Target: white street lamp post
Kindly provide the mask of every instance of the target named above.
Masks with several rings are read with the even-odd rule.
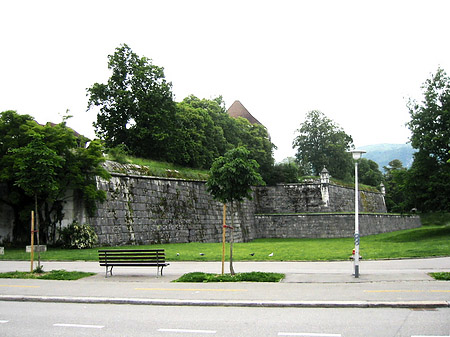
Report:
[[[351,151],[353,159],[355,160],[355,229],[354,236],[355,244],[354,267],[354,274],[355,278],[359,278],[359,244],[360,240],[359,227],[359,207],[358,200],[359,202],[358,179],[358,161],[365,152],[361,150],[355,150]]]

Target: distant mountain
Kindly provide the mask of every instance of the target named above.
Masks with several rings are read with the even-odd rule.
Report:
[[[363,157],[371,160],[375,162],[379,165],[379,169],[383,172],[383,167],[388,165],[391,160],[397,159],[401,161],[404,167],[408,168],[412,165],[413,159],[413,155],[417,150],[413,149],[409,143],[407,144],[381,144],[369,145],[358,148],[366,151],[367,152]]]

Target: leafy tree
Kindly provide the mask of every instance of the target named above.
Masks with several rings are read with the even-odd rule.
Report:
[[[408,101],[408,108],[410,113],[411,119],[408,125],[412,133],[411,140],[412,146],[416,149],[436,158],[439,163],[445,162],[450,159],[449,149],[450,145],[450,78],[443,69],[438,68],[436,74],[432,74],[431,78],[426,80],[422,86],[424,99],[420,104],[413,100]]]
[[[12,209],[14,217],[13,238],[22,238],[29,235],[29,215],[34,206],[33,198],[28,195],[19,187],[15,184],[16,180],[14,166],[16,158],[16,154],[11,150],[24,147],[32,140],[32,135],[38,133],[41,127],[28,115],[19,115],[14,110],[5,111],[0,114],[0,182],[4,187],[6,192],[0,196],[0,202],[4,203]]]
[[[222,128],[214,123],[212,116],[211,105],[203,105],[199,99],[193,96],[191,96],[177,104],[176,124],[177,130],[175,138],[176,142],[174,157],[176,163],[193,167],[210,168],[213,160],[219,156],[224,154],[227,147],[226,139],[224,137]]]
[[[181,102],[177,104],[177,125],[175,153],[176,163],[206,168],[210,167],[214,159],[231,149],[240,146],[245,146],[250,152],[250,158],[255,159],[259,165],[259,173],[267,180],[274,164],[273,153],[274,146],[271,142],[267,129],[263,126],[258,124],[250,124],[245,118],[232,118],[228,115],[221,97],[213,99],[200,99],[192,95],[187,97]]]
[[[16,179],[15,184],[22,189],[23,189],[26,195],[34,197],[35,205],[35,214],[38,215],[38,199],[41,198],[53,198],[58,189],[57,174],[57,169],[61,167],[64,161],[55,151],[49,148],[44,144],[42,135],[34,135],[30,143],[27,146],[9,150],[17,155],[14,167]],[[37,243],[40,246],[39,220],[39,216],[36,217]],[[40,268],[40,254],[37,267]]]
[[[269,185],[274,185],[278,183],[297,183],[301,174],[299,166],[296,161],[294,157],[288,157],[281,162],[275,164],[271,172],[270,176],[265,182]]]
[[[238,127],[237,136],[239,141],[238,146],[244,146],[249,150],[251,158],[257,161],[259,165],[259,172],[265,181],[269,179],[274,164],[273,151],[276,147],[271,141],[269,134],[266,128],[259,124],[252,124],[246,119],[240,117],[238,118],[232,118]]]
[[[449,198],[450,194],[450,165],[448,161],[450,157],[449,151],[450,145],[450,78],[443,69],[438,68],[437,72],[427,79],[422,86],[424,99],[421,103],[411,100],[407,103],[411,118],[408,125],[412,133],[411,140],[412,146],[419,150],[414,156],[414,161],[408,176],[408,189],[414,205],[418,209],[422,211],[429,211],[450,210]]]
[[[39,125],[29,115],[19,115],[13,111],[6,111],[1,113],[0,122],[0,145],[1,149],[0,158],[0,182],[6,186],[7,192],[0,200],[12,208],[14,215],[14,225],[13,234],[16,242],[27,241],[29,236],[29,210],[35,207],[37,200],[37,218],[40,224],[41,238],[55,242],[56,236],[56,224],[62,220],[62,205],[68,189],[72,190],[85,201],[86,207],[90,215],[95,209],[96,202],[104,200],[106,196],[104,191],[97,190],[96,177],[108,178],[109,174],[100,165],[104,160],[102,153],[102,147],[99,141],[92,141],[86,148],[87,138],[75,134],[75,132],[66,126],[65,121],[56,125],[50,123],[44,126]]]
[[[388,212],[395,212],[402,213],[407,211],[409,206],[408,194],[406,189],[407,187],[408,172],[400,160],[396,159],[390,162],[389,162],[388,166],[383,167],[385,171],[384,178],[384,183],[386,190],[385,201]]]
[[[351,155],[347,152],[353,147],[353,142],[352,137],[346,134],[343,129],[336,124],[319,111],[313,110],[306,115],[306,120],[302,123],[297,131],[298,135],[293,142],[293,147],[297,149],[296,157],[299,164],[306,174],[311,174],[318,175],[325,166],[332,176],[338,179],[347,180],[351,180],[353,164]]]
[[[239,203],[245,199],[252,199],[252,191],[251,186],[265,184],[257,170],[259,164],[254,160],[250,158],[250,152],[244,147],[238,147],[229,151],[222,157],[217,158],[214,162],[210,170],[210,176],[207,182],[207,188],[214,198],[224,204],[231,203],[232,215],[230,242],[230,273],[234,276],[233,261],[233,236],[234,214],[233,204],[236,202]]]
[[[422,212],[450,211],[450,163],[440,163],[436,157],[430,156],[422,151],[419,151],[414,154],[414,160],[412,165],[408,172],[406,186],[407,193],[409,201],[408,205],[410,210],[413,207]]]
[[[369,159],[361,158],[358,165],[359,173],[359,182],[363,184],[378,187],[382,183],[383,176],[379,168],[377,163]]]
[[[106,146],[110,148],[115,147],[123,143],[128,147],[132,154],[149,158],[173,161],[168,155],[173,153],[172,144],[174,133],[175,105],[173,101],[172,88],[171,84],[165,80],[163,68],[153,65],[150,59],[139,57],[125,44],[116,49],[114,54],[108,56],[108,67],[113,73],[106,84],[95,83],[92,87],[87,89],[89,98],[88,109],[98,106],[97,120],[94,124],[98,136],[105,140]]]

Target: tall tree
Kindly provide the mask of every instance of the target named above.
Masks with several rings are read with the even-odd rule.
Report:
[[[395,212],[402,213],[407,212],[410,208],[411,210],[409,196],[407,192],[407,184],[408,172],[400,160],[396,159],[389,162],[388,166],[383,167],[385,171],[384,178],[384,183],[386,191],[385,199],[386,205],[388,212]]]
[[[234,203],[239,203],[245,199],[252,199],[252,193],[251,186],[261,185],[265,183],[257,171],[258,167],[258,163],[254,160],[250,158],[250,152],[244,147],[238,147],[229,151],[222,157],[217,158],[214,162],[210,170],[210,176],[207,182],[207,189],[212,195],[214,199],[218,200],[224,204],[230,203],[232,218],[230,240],[230,273],[234,276],[233,259],[233,236],[234,214]]]
[[[332,176],[338,179],[347,180],[351,180],[353,163],[352,162],[351,156],[348,152],[353,146],[353,142],[352,137],[346,134],[343,129],[336,124],[319,111],[313,110],[308,113],[305,120],[297,131],[298,135],[293,142],[293,148],[297,148],[296,158],[300,166],[306,173],[318,175],[325,166]]]
[[[173,156],[178,164],[209,169],[214,159],[225,153],[228,146],[221,126],[215,123],[216,114],[219,107],[216,101],[203,99],[201,100],[194,96],[189,96],[179,103],[177,103],[176,126],[177,130],[175,137],[176,146],[174,148],[175,152]]]
[[[151,60],[144,57],[140,57],[125,44],[116,49],[114,54],[108,56],[108,67],[113,73],[106,84],[95,83],[87,92],[89,97],[88,108],[99,107],[97,120],[94,124],[98,136],[104,139],[107,147],[112,148],[124,143],[134,155],[157,159],[172,160],[167,155],[173,153],[171,149],[174,134],[175,106],[173,99],[171,83],[166,81],[163,68],[153,65]]]
[[[422,87],[424,98],[421,104],[411,99],[408,103],[408,108],[410,113],[411,119],[408,125],[412,133],[411,139],[411,143],[414,148],[424,152],[433,157],[440,163],[444,162],[450,159],[449,149],[450,145],[450,78],[443,69],[438,68],[437,72],[431,75],[431,78],[426,80]]]
[[[450,210],[450,163],[448,163],[450,156],[449,152],[450,144],[450,78],[443,69],[438,68],[437,72],[426,80],[422,87],[424,99],[420,104],[411,99],[408,104],[411,120],[408,125],[412,133],[411,140],[412,146],[419,151],[415,153],[413,164],[409,172],[407,185],[415,207],[422,211],[429,211]]]

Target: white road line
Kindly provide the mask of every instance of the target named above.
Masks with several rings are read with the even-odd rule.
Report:
[[[75,324],[69,324],[61,323],[57,323],[52,325],[55,327],[67,327],[80,328],[84,328],[101,329],[105,327],[101,325],[93,325]]]
[[[294,336],[313,337],[341,337],[341,334],[333,334],[315,333],[296,333],[284,332],[280,332],[279,331],[278,336]]]
[[[185,333],[197,333],[210,334],[214,334],[217,332],[214,330],[200,330],[182,329],[158,329],[159,332],[166,332]]]
[[[7,320],[0,320],[0,324],[4,324],[10,322]]]

